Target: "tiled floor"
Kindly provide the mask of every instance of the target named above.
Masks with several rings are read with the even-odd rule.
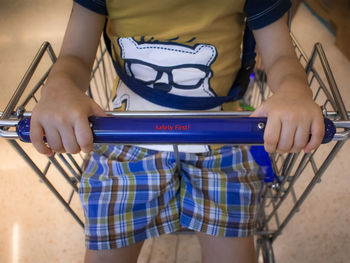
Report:
[[[38,179],[34,173],[5,140],[0,139],[0,216],[0,262],[9,263],[30,262],[81,262],[84,251],[83,238],[83,231],[42,183]],[[348,142],[328,169],[321,184],[317,185],[314,191],[278,239],[274,245],[277,262],[290,263],[294,262],[303,263],[311,262],[328,263],[349,262],[350,252],[350,197],[349,193],[350,177],[350,166],[349,162],[350,146]],[[55,0],[12,1],[0,0],[0,80],[1,86],[0,109],[4,109],[6,104],[41,43],[46,39],[52,43],[56,52],[59,50],[64,30],[69,16],[71,0]],[[301,5],[293,24],[293,31],[308,55],[316,41],[320,41],[324,46],[336,79],[347,107],[350,108],[350,63],[334,45],[334,37]],[[197,238],[192,235],[170,235],[146,241],[138,262],[200,262],[200,250]],[[29,145],[25,145],[33,158],[42,164],[44,158],[36,154]],[[60,188],[66,184],[60,180],[60,174],[54,174],[50,176]],[[73,206],[79,210],[78,200],[73,200]]]

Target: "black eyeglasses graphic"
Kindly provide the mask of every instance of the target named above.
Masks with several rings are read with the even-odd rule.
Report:
[[[210,67],[206,65],[190,64],[184,64],[173,66],[160,66],[149,63],[141,60],[133,59],[125,59],[125,67],[128,72],[136,79],[140,80],[146,85],[153,85],[154,88],[162,90],[168,92],[172,89],[172,87],[180,89],[196,89],[202,85],[204,81],[209,75],[211,71]],[[164,73],[166,77],[164,80]]]

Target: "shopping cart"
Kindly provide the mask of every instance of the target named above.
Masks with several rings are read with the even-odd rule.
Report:
[[[309,80],[310,85],[314,90],[314,99],[322,108],[325,117],[326,135],[324,142],[332,141],[327,146],[327,156],[323,156],[324,152],[320,154],[318,149],[308,154],[297,153],[291,154],[274,154],[270,155],[271,164],[273,168],[272,176],[266,177],[260,205],[258,211],[258,227],[256,233],[256,246],[258,258],[264,262],[275,262],[272,244],[298,210],[302,204],[350,135],[350,127],[349,114],[345,108],[321,45],[317,43],[309,60],[296,40],[292,35],[296,51],[301,62],[305,67]],[[169,113],[165,112],[115,112],[111,111],[112,88],[116,75],[109,56],[103,43],[101,41],[93,69],[88,93],[112,117],[91,119],[95,142],[106,143],[162,143],[173,144],[175,155],[179,154],[177,145],[182,143],[253,144],[262,144],[264,127],[266,122],[266,118],[248,118],[250,112],[186,112],[178,111]],[[30,110],[34,103],[38,101],[39,91],[44,84],[49,73],[51,65],[32,87],[28,85],[41,60],[47,52],[53,65],[56,57],[50,45],[47,41],[41,47],[10,101],[4,111],[0,113],[0,136],[6,139],[30,166],[78,223],[82,227],[81,211],[74,210],[71,204],[72,199],[76,195],[87,156],[83,154],[74,155],[57,153],[48,158],[46,166],[41,170],[24,149],[23,143],[18,140],[29,141]],[[255,108],[271,94],[266,84],[266,77],[263,71],[255,70],[254,81],[246,93],[243,102]],[[51,166],[55,167],[65,180],[70,191],[69,195],[65,198],[56,188],[53,182],[46,176]],[[191,122],[191,130],[158,133],[154,132],[154,127],[160,120],[171,125],[186,125]],[[303,173],[309,166],[313,170],[314,176],[304,189],[295,189],[296,183]],[[282,208],[285,203],[293,204],[287,209]],[[223,127],[220,131],[209,128]],[[25,90],[29,92],[27,96],[23,95]],[[128,126],[127,130],[119,129]]]

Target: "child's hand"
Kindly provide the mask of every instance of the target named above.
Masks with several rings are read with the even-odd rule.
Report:
[[[264,134],[264,147],[267,152],[276,152],[280,153],[293,152],[299,152],[303,150],[308,153],[318,147],[322,141],[324,134],[324,123],[322,113],[320,108],[312,99],[312,95],[308,87],[301,87],[296,84],[294,88],[290,85],[288,86],[280,87],[273,96],[256,109],[256,111],[250,116],[255,117],[267,117],[268,119]]]
[[[67,77],[61,75],[60,78],[50,82],[43,88],[41,99],[34,109],[32,113],[30,132],[31,141],[35,147],[41,154],[52,155],[52,151],[61,152],[77,153],[81,151],[88,152],[92,150],[93,146],[93,141],[92,132],[88,121],[88,117],[93,115],[98,116],[106,116],[103,110],[94,102]],[[48,144],[47,147],[43,140],[43,136],[45,136]]]
[[[252,116],[263,116],[268,117],[264,135],[264,144],[266,151],[283,153],[288,152],[298,152],[302,150],[309,152],[318,147],[322,141],[324,134],[324,123],[321,110],[317,104],[313,102],[311,89],[308,86],[308,80],[303,67],[298,61],[287,24],[287,14],[267,26],[252,31],[254,35],[267,76],[268,85],[275,94],[265,102],[254,112]]]

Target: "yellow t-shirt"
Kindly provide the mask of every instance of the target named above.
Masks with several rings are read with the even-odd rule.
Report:
[[[159,89],[176,95],[190,97],[203,97],[226,96],[241,65],[241,45],[245,19],[243,11],[245,0],[220,0],[216,1],[206,0],[194,0],[190,1],[180,0],[118,1],[106,0],[109,21],[108,22],[107,33],[112,43],[114,57],[125,69],[128,74],[141,81],[151,88]],[[144,111],[165,111],[174,109],[154,104],[132,92],[125,84],[118,81],[112,106],[117,110]],[[202,152],[209,149],[205,146],[193,146],[181,146],[180,151]],[[234,110],[234,103],[230,102],[211,110]],[[161,150],[171,150],[171,148],[149,146],[146,148],[153,148]]]

